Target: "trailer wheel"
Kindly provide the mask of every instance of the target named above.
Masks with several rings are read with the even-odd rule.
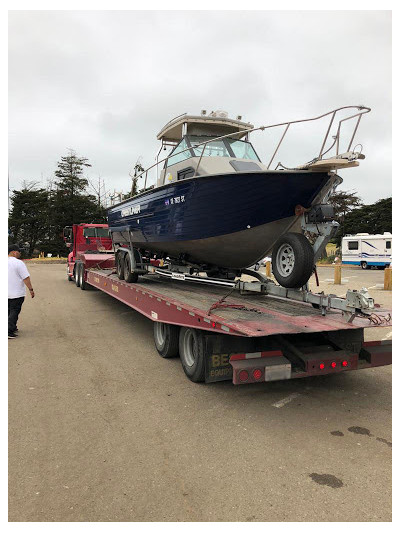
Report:
[[[81,263],[75,263],[74,274],[75,279],[75,283],[77,287],[80,287],[80,267]]]
[[[179,340],[179,352],[183,369],[185,373],[192,382],[204,382],[205,378],[205,368],[206,350],[204,333],[200,330],[196,330],[191,328],[186,328],[182,327],[180,331]]]
[[[303,234],[295,233],[287,233],[278,239],[273,249],[272,258],[272,270],[276,279],[281,286],[288,288],[299,288],[305,285],[312,274],[314,266],[314,251],[309,241]]]
[[[124,259],[123,269],[124,279],[127,283],[133,283],[137,282],[138,278],[138,274],[136,273],[132,273],[131,270],[131,263],[130,258],[128,253],[126,253]]]
[[[161,322],[154,322],[154,340],[156,348],[160,356],[164,358],[168,358],[177,357],[179,354],[179,327]]]
[[[120,280],[123,280],[124,278],[124,258],[122,254],[123,253],[117,253],[116,260],[116,269],[117,275]]]

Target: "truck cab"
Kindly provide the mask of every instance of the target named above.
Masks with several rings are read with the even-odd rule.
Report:
[[[75,276],[76,262],[83,259],[85,254],[100,254],[112,250],[112,243],[107,224],[89,224],[84,223],[80,224],[76,224],[64,228],[63,233],[63,238],[70,251],[68,255],[67,268],[67,274],[68,280],[72,281]]]

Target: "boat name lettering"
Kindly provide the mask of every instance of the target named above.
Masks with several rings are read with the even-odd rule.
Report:
[[[121,210],[121,217],[125,217],[129,216],[133,214],[138,214],[141,212],[141,208],[140,204],[132,206],[128,207],[127,207]]]
[[[172,279],[183,280],[187,279],[185,278],[185,274],[183,273],[177,273],[173,272],[171,276]]]
[[[169,205],[181,203],[185,202],[185,195],[181,195],[181,196],[174,197],[165,200],[165,205]]]

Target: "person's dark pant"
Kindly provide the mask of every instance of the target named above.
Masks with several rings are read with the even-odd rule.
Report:
[[[16,298],[8,299],[8,333],[12,333],[16,330],[17,326],[18,317],[22,307],[25,297]]]

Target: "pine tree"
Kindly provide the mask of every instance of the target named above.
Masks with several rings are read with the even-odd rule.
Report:
[[[52,249],[54,253],[65,253],[65,245],[62,238],[63,228],[72,224],[85,223],[102,223],[106,222],[106,212],[103,206],[99,204],[95,196],[87,194],[86,190],[89,184],[88,179],[83,176],[84,167],[91,167],[87,158],[82,157],[78,157],[74,151],[70,150],[68,155],[62,157],[55,172],[56,179],[52,190],[49,197],[49,245]]]
[[[12,191],[11,199],[12,207],[9,218],[9,229],[12,235],[9,240],[20,245],[30,258],[34,250],[38,245],[46,240],[48,235],[47,213],[48,207],[48,192],[42,188],[38,188],[35,182],[24,183],[23,187],[20,191],[16,190]]]

